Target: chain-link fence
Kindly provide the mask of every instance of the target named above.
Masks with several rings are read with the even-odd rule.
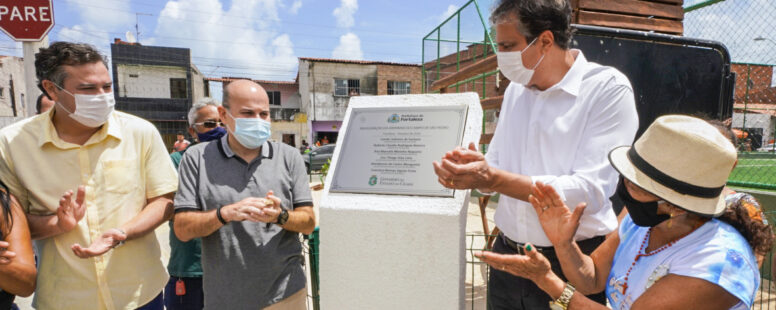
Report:
[[[725,44],[729,50],[733,62],[731,71],[736,73],[736,82],[732,126],[739,140],[739,164],[731,176],[730,185],[769,190],[776,190],[776,159],[774,141],[776,125],[776,35],[776,2],[769,0],[725,0],[698,1],[685,1],[686,12],[684,22],[685,36],[719,41]]]

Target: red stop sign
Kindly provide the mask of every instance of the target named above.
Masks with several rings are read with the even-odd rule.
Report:
[[[40,41],[48,32],[53,27],[54,21],[52,0],[0,0],[0,28],[8,35],[15,40],[20,41]]]

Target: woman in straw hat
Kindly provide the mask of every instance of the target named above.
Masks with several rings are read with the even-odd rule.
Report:
[[[572,240],[586,205],[580,204],[572,211],[562,201],[552,187],[539,183],[535,184],[530,200],[548,237],[553,244],[568,282],[553,274],[548,260],[530,244],[525,245],[525,255],[503,255],[487,252],[474,253],[491,266],[531,280],[556,300],[549,304],[552,309],[569,309],[606,308],[587,299],[584,295],[604,290],[613,309],[747,309],[751,307],[760,278],[752,248],[760,245],[749,243],[735,227],[747,233],[746,217],[726,218],[724,189],[728,176],[736,162],[736,149],[717,129],[700,119],[686,116],[670,115],[658,118],[632,146],[617,147],[609,153],[610,162],[625,180],[616,192],[625,203],[627,212],[622,212],[620,226],[590,256],[584,255]]]

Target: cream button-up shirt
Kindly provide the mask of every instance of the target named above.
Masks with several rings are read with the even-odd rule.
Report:
[[[623,145],[631,145],[639,125],[633,92],[628,78],[616,69],[588,62],[580,50],[571,50],[576,56],[574,64],[559,83],[543,91],[533,90],[511,82],[506,90],[497,127],[486,155],[487,162],[496,168],[532,177],[533,182],[539,181],[551,185],[572,209],[582,202],[588,203],[576,235],[576,241],[607,234],[617,228],[617,221],[608,198],[614,194],[619,175],[608,162],[608,153],[612,148]],[[542,228],[537,215],[530,203],[502,195],[493,219],[499,228],[510,239],[523,243],[530,242],[537,246],[552,246]]]
[[[140,213],[147,203],[147,199],[177,191],[177,175],[158,131],[151,123],[134,116],[120,112],[113,112],[108,121],[83,145],[68,143],[59,138],[52,123],[53,109],[48,112],[16,123],[0,130],[0,179],[18,199],[25,212],[37,215],[54,215],[63,192],[76,189],[80,184],[86,187],[86,214],[73,230],[57,236],[37,241],[39,270],[34,305],[37,309],[133,309],[148,303],[159,294],[167,281],[168,276],[161,259],[160,247],[154,233],[146,234],[100,256],[87,259],[78,258],[70,248],[75,242],[87,247],[106,230],[119,227]]]

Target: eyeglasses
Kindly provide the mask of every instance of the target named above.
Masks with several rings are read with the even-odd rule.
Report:
[[[222,126],[222,122],[220,121],[206,121],[202,122],[194,123],[194,125],[206,127],[204,128],[214,128],[218,126]]]

